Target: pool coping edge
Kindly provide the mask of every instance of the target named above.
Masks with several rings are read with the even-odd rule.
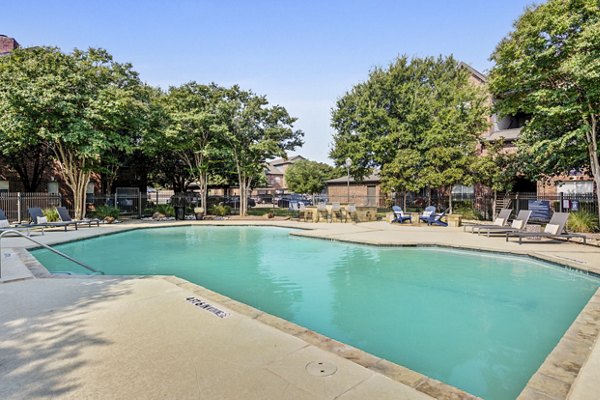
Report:
[[[103,277],[134,278],[156,278],[163,279],[178,286],[187,285],[188,290],[224,305],[241,314],[303,340],[321,349],[340,356],[437,399],[478,399],[474,395],[400,365],[340,342],[288,321],[282,319],[183,279],[175,276],[151,275],[103,275]],[[589,357],[600,333],[600,290],[599,288],[586,304],[521,392],[517,399],[537,399],[541,398],[566,399],[571,391],[579,374]],[[525,250],[521,252],[487,249],[483,247],[457,246],[446,243],[382,243],[365,240],[307,235],[303,231],[315,231],[310,228],[299,228],[273,223],[252,224],[236,223],[230,224],[214,223],[198,225],[193,224],[168,224],[157,226],[129,227],[86,237],[57,242],[51,245],[75,242],[92,238],[142,229],[151,229],[167,227],[200,226],[266,226],[300,230],[289,234],[293,236],[381,247],[436,247],[516,256],[530,258],[550,263],[562,268],[574,270],[591,276],[600,277],[598,273],[587,269],[583,266]],[[36,278],[89,278],[93,276],[59,275],[49,273],[29,252],[40,246],[27,246],[14,249],[18,256]]]

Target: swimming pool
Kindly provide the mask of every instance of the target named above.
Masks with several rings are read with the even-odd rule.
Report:
[[[530,259],[439,248],[393,248],[365,246],[294,237],[287,229],[260,227],[209,227],[203,226],[135,230],[56,246],[60,250],[108,274],[172,274],[296,323],[487,399],[515,398],[599,286],[600,280]],[[35,250],[33,255],[51,271],[87,272],[44,250]]]

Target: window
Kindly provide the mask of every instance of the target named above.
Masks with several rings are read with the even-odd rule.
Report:
[[[454,185],[452,188],[452,198],[455,200],[465,200],[472,199],[474,196],[474,186]]]
[[[454,185],[452,189],[452,193],[455,194],[470,194],[470,195],[474,194],[474,186]]]
[[[94,195],[95,187],[95,183],[93,182],[89,182],[86,189],[86,201],[88,204],[92,204],[95,202]]]
[[[594,192],[594,188],[593,181],[564,181],[562,182],[558,182],[557,189],[557,193],[572,194],[591,194]]]
[[[5,193],[9,192],[9,182],[5,180],[0,180],[0,193]]]
[[[47,184],[49,194],[59,194],[59,186],[58,182],[54,181],[48,182],[48,186]]]

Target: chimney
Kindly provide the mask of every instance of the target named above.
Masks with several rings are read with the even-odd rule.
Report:
[[[8,37],[4,35],[0,35],[0,55],[9,53],[15,49],[19,47],[19,43],[13,38]]]

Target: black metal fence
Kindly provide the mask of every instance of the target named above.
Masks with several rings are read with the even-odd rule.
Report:
[[[532,214],[531,219],[535,221],[546,222],[550,219],[553,212],[574,212],[583,211],[588,212],[594,215],[598,215],[598,203],[595,194],[571,194],[561,193],[554,195],[539,195],[535,193],[508,193],[501,200],[504,207],[513,209],[513,213],[517,213],[521,210],[531,210]]]
[[[596,216],[598,212],[598,203],[594,194],[578,195],[569,194],[541,195],[533,193],[509,193],[497,196],[495,205],[493,196],[489,195],[456,194],[452,196],[452,212],[461,214],[466,218],[491,220],[499,208],[512,208],[514,217],[520,210],[533,210],[531,219],[535,221],[547,222],[554,211],[563,212],[586,211]],[[182,218],[196,214],[194,209],[201,206],[199,195],[195,193],[152,192],[152,193],[99,195],[87,195],[87,212],[92,214],[101,206],[117,207],[122,215],[139,218],[152,216],[155,212],[166,213]],[[288,209],[291,201],[302,201],[308,205],[322,203],[353,203],[359,207],[376,207],[380,209],[388,209],[393,205],[400,205],[405,211],[419,212],[428,206],[434,205],[440,210],[448,209],[450,202],[450,198],[433,193],[429,195],[421,195],[413,193],[399,194],[393,197],[381,196],[348,196],[329,197],[325,195],[315,196],[305,196],[300,199],[281,197],[274,197],[269,199],[255,198],[249,200],[250,207]],[[0,207],[11,221],[19,221],[28,220],[27,207],[39,207],[43,209],[65,206],[73,216],[73,200],[71,196],[48,193],[0,193]],[[238,214],[240,202],[239,196],[208,196],[205,212],[211,213],[215,206],[221,205],[230,214]]]
[[[27,209],[31,207],[38,207],[44,209],[57,207],[65,204],[61,195],[49,193],[24,193],[18,192],[16,193],[9,192],[5,193],[0,193],[0,207],[5,213],[9,221],[21,221],[28,220],[28,216]]]

